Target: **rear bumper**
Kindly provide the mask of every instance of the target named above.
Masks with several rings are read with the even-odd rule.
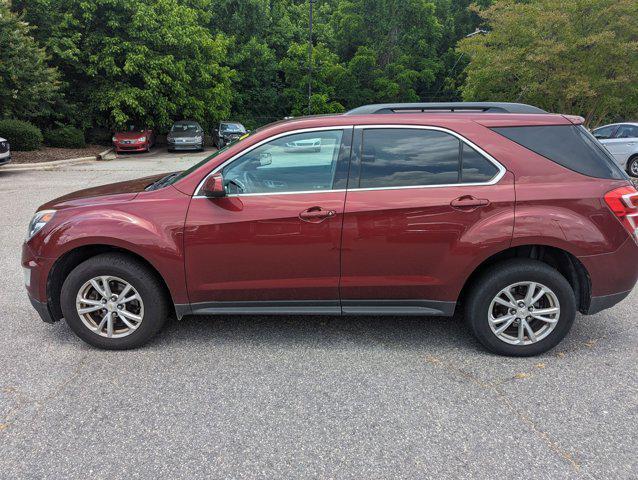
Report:
[[[9,155],[5,157],[2,157],[0,154],[0,166],[3,165],[7,164],[11,162],[11,156]]]
[[[586,313],[587,315],[591,315],[595,314],[612,307],[619,303],[627,297],[631,292],[631,290],[627,291],[603,296],[593,297],[591,299],[589,308]]]
[[[619,249],[612,253],[578,257],[588,273],[591,281],[591,296],[590,305],[586,313],[593,314],[613,306],[626,298],[633,289],[638,279],[638,246],[632,238],[628,238]]]

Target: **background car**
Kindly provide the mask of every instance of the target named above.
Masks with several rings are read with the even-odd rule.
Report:
[[[300,140],[286,143],[286,148],[292,151],[300,152],[298,151],[321,152],[321,138],[310,138],[305,140]]]
[[[3,165],[10,162],[11,160],[10,146],[8,141],[0,136],[0,165]]]
[[[194,121],[182,120],[173,124],[167,136],[168,149],[169,151],[180,150],[204,150],[204,132],[200,124]]]
[[[219,149],[236,140],[247,133],[246,128],[241,123],[235,122],[224,121],[220,122],[219,126],[213,130],[213,138],[215,146]]]
[[[638,123],[619,123],[617,124],[606,125],[593,130],[593,134],[607,149],[612,155],[617,163],[631,175],[638,178]]]
[[[155,135],[152,129],[147,129],[139,128],[132,124],[127,131],[116,132],[112,138],[113,144],[117,153],[126,152],[148,152],[155,143]]]

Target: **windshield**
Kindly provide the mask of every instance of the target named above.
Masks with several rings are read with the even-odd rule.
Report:
[[[199,129],[199,125],[195,123],[180,123],[178,124],[174,124],[171,129],[171,132],[180,132],[195,131]]]
[[[180,180],[207,163],[215,158],[219,155],[227,150],[232,146],[238,143],[253,135],[246,134],[239,139],[232,142],[227,145],[223,148],[219,150],[208,156],[201,161],[187,169],[170,178],[162,179],[162,187],[170,185]]]
[[[244,128],[241,124],[223,123],[221,125],[221,131],[227,132],[240,133],[245,132]]]

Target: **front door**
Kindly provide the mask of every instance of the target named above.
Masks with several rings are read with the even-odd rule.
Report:
[[[341,291],[343,313],[392,313],[438,315],[452,313],[466,273],[477,257],[490,255],[480,250],[495,252],[510,246],[513,226],[514,192],[513,176],[478,148],[461,139],[451,132],[433,128],[409,128],[368,127],[355,129],[352,166],[344,216]]]
[[[195,196],[190,205],[185,228],[185,250],[188,291],[193,311],[200,313],[246,312],[263,313],[339,313],[340,241],[352,129],[340,127],[284,134],[262,143],[233,159],[221,168],[227,196],[213,199]]]

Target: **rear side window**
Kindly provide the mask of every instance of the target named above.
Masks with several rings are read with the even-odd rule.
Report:
[[[461,183],[481,183],[490,181],[499,172],[496,166],[471,147],[464,143],[462,147],[462,154]]]
[[[555,125],[553,126],[537,126],[503,127],[493,128],[494,131],[532,151],[571,170],[588,176],[609,179],[625,179],[626,175],[614,162],[601,144],[582,126],[568,125]]]
[[[417,129],[396,129],[364,129],[361,158],[360,188],[435,185],[458,183],[459,174],[459,153],[460,141],[455,137],[441,131]]]

